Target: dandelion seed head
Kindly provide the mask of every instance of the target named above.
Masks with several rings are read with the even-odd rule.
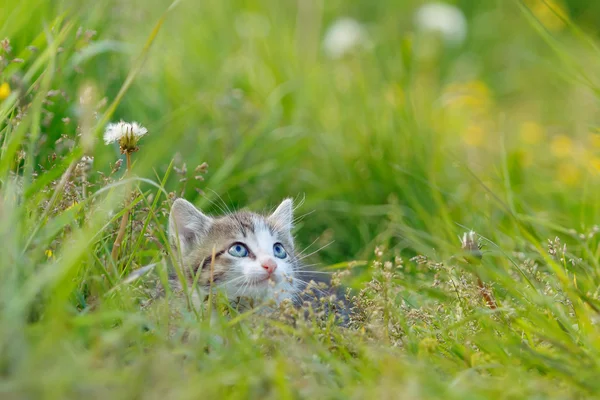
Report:
[[[118,142],[122,153],[137,151],[137,143],[139,139],[148,133],[146,128],[136,122],[127,123],[129,122],[119,121],[121,122],[110,124],[107,126],[103,137],[106,145],[113,143]]]
[[[338,59],[349,53],[359,47],[369,47],[369,42],[365,28],[357,21],[353,19],[345,17],[337,20],[327,29],[323,42],[323,48],[327,56],[333,59]]]
[[[133,135],[134,137],[139,138],[147,134],[147,129],[141,125],[136,122],[129,123],[122,121],[108,125],[105,131],[104,136],[105,143],[108,144],[120,141],[124,137]]]
[[[467,22],[465,16],[459,8],[448,4],[435,2],[426,4],[419,8],[415,15],[415,22],[419,30],[426,32],[436,32],[440,34],[446,43],[456,45],[460,44],[465,40],[467,32]]]

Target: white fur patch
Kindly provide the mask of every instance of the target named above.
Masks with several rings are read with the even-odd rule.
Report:
[[[271,234],[270,230],[265,221],[256,217],[253,222],[254,226],[254,234],[249,233],[243,242],[254,255],[255,259],[249,257],[233,258],[235,274],[228,282],[223,285],[229,297],[247,296],[262,299],[274,299],[278,302],[291,297],[296,288],[293,284],[294,274],[293,264],[289,254],[284,260],[274,256],[273,247],[280,240]],[[270,279],[265,281],[269,276],[267,271],[262,266],[268,259],[275,262],[277,266]]]

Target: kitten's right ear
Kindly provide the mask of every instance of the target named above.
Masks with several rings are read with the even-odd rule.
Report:
[[[212,219],[201,212],[191,203],[184,199],[180,198],[175,200],[170,211],[169,222],[169,237],[172,245],[178,244],[182,254],[186,254],[193,246],[198,244],[203,236],[207,234],[212,223]]]

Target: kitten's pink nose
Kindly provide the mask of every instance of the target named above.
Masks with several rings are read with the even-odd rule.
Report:
[[[270,259],[263,260],[261,263],[262,267],[269,273],[269,275],[273,273],[277,267],[277,266],[276,262],[272,259],[268,258]]]

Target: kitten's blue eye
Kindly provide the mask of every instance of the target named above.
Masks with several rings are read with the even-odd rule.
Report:
[[[273,250],[274,256],[281,259],[285,259],[287,256],[287,254],[282,244],[280,243],[276,243],[275,245],[274,243]]]
[[[247,257],[249,253],[249,252],[246,246],[240,243],[235,243],[229,248],[228,253],[233,256],[236,257]]]

